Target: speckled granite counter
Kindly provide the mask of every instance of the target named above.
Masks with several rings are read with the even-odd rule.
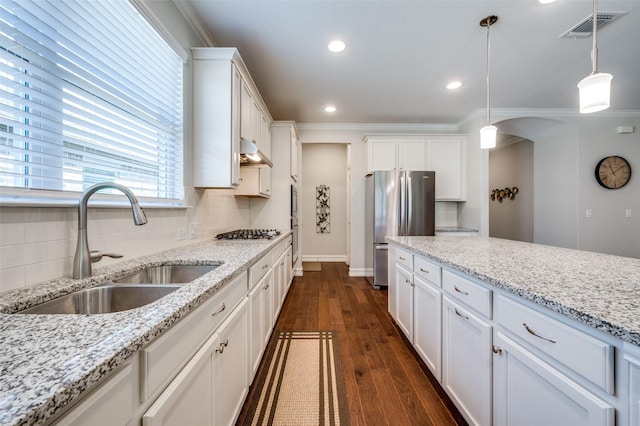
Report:
[[[444,237],[387,237],[388,240],[496,287],[512,293],[636,345],[640,345],[640,259],[629,258],[493,238],[475,237],[448,238]]]
[[[53,281],[26,289],[0,294],[0,425],[30,425],[40,423],[48,419],[69,403],[74,402],[80,393],[89,388],[132,356],[137,351],[203,302],[290,234],[286,232],[273,240],[235,241],[231,240],[209,241],[131,260],[107,267],[94,267],[94,277],[78,281],[68,278]],[[143,307],[121,312],[96,315],[28,315],[12,313],[75,290],[107,281],[148,266],[155,266],[163,263],[182,264],[221,264],[216,269],[157,301]]]
[[[442,233],[477,233],[480,231],[478,229],[461,227],[453,226],[436,226],[435,229],[435,234]]]

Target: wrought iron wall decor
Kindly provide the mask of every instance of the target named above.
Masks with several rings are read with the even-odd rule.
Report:
[[[490,197],[491,201],[496,201],[502,203],[505,198],[510,200],[514,200],[516,195],[520,190],[515,186],[511,188],[497,189],[491,190]]]
[[[325,185],[320,185],[316,187],[316,218],[317,216],[316,231],[318,233],[330,233],[330,208],[329,204],[330,198],[330,190],[329,186]]]

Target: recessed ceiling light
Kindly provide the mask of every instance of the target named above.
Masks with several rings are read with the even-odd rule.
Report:
[[[346,44],[343,41],[339,40],[335,40],[331,42],[330,42],[328,46],[329,50],[336,53],[341,52],[346,48]]]
[[[330,113],[336,112],[336,107],[332,106],[328,106],[324,108],[324,111]]]
[[[446,87],[448,89],[452,90],[460,88],[462,85],[463,84],[459,81],[453,81],[449,83],[448,83]]]
[[[538,0],[540,4],[547,4],[555,2],[557,0]]]

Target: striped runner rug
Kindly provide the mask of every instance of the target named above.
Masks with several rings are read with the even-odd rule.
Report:
[[[269,346],[260,376],[255,381],[257,387],[252,398],[242,425],[349,425],[349,419],[344,382],[339,358],[337,336],[331,331],[279,331]]]

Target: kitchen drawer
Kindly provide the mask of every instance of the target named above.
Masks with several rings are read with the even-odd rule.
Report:
[[[145,401],[166,385],[174,377],[189,358],[246,296],[247,274],[243,273],[228,283],[208,300],[141,351],[140,363],[141,367],[141,383],[140,392],[141,402]]]
[[[252,265],[249,269],[248,291],[254,288],[254,287],[262,278],[268,271],[272,265],[273,261],[272,259],[272,255],[273,249],[269,252]]]
[[[398,247],[396,247],[395,254],[395,263],[400,264],[404,266],[409,270],[413,270],[413,255],[411,252]]]
[[[423,258],[419,256],[414,256],[414,265],[413,270],[416,275],[426,280],[437,287],[441,287],[441,267],[438,265]]]
[[[496,314],[496,322],[514,335],[532,346],[598,386],[609,393],[614,394],[614,352],[612,346],[566,325],[506,297],[498,296],[495,304]]]
[[[446,270],[442,272],[442,288],[457,299],[488,318],[491,319],[492,307],[491,308],[492,294],[491,290],[485,288],[463,277]]]
[[[290,245],[291,247],[291,241],[290,236],[283,241],[278,244],[272,251],[273,261],[277,261],[277,260],[286,250]]]

